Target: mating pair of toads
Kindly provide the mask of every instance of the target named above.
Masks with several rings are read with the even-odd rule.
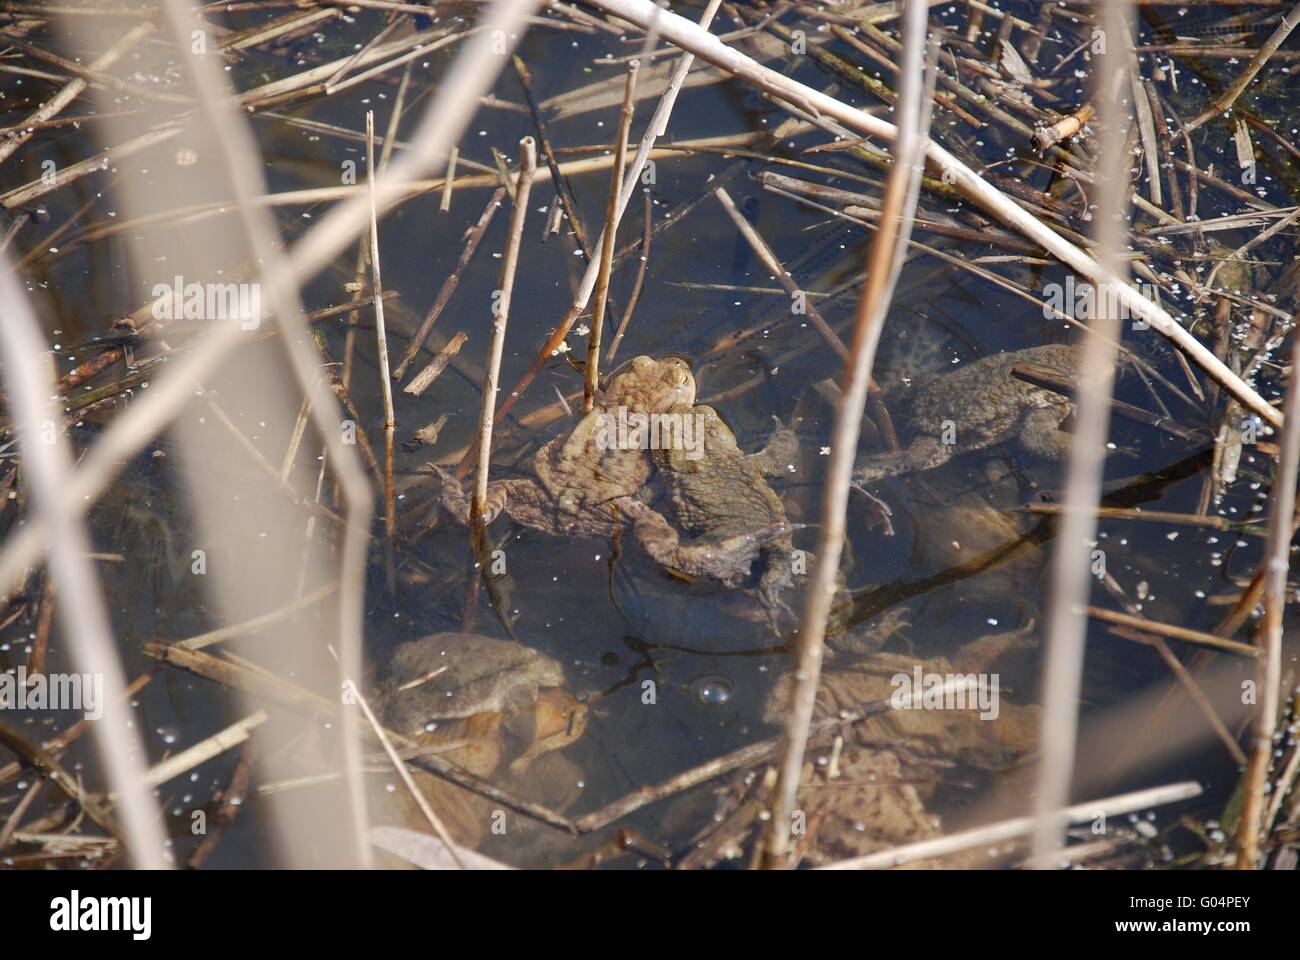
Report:
[[[759,560],[758,594],[770,620],[788,607],[783,595],[794,585],[792,526],[781,500],[765,478],[792,470],[799,443],[792,428],[779,425],[763,450],[746,456],[713,407],[695,404],[696,382],[689,365],[678,356],[638,356],[617,370],[591,410],[572,429],[546,443],[530,461],[530,475],[490,483],[484,520],[489,523],[503,511],[519,524],[556,536],[613,536],[630,523],[636,539],[656,562],[672,571],[739,584],[749,578],[754,561]],[[981,450],[1015,436],[1030,453],[1059,460],[1068,449],[1068,435],[1059,429],[1070,410],[1065,397],[1014,376],[1013,367],[1039,367],[1072,381],[1079,372],[1080,347],[1047,345],[987,357],[951,371],[924,375],[890,393],[889,406],[909,445],[898,451],[861,458],[853,476],[857,483],[939,467],[956,455]],[[702,444],[646,444],[644,433],[625,443],[613,426],[637,415],[644,423],[661,416],[679,424],[692,417],[702,433]],[[439,469],[443,484],[441,502],[460,522],[469,522],[469,500],[457,480]]]

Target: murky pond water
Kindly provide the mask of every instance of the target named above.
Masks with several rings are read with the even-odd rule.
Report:
[[[469,340],[423,396],[395,395],[399,440],[446,416],[435,446],[399,447],[397,590],[387,589],[382,551],[371,550],[366,609],[366,659],[381,666],[400,642],[466,625],[494,637],[512,636],[563,665],[566,690],[588,707],[586,734],[546,761],[544,776],[567,781],[562,811],[573,818],[778,731],[765,720],[765,702],[790,665],[789,630],[779,636],[754,617],[755,591],[667,574],[631,539],[551,537],[501,518],[488,529],[506,572],[474,590],[467,533],[445,515],[428,530],[435,485],[425,465],[455,466],[476,435],[482,377],[509,218],[508,200],[496,214],[420,358],[422,364],[460,332]],[[843,363],[743,239],[712,191],[722,184],[832,329],[847,342],[869,232],[762,186],[765,170],[877,195],[879,172],[841,152],[807,153],[831,137],[813,128],[776,142],[753,137],[732,155],[715,146],[656,158],[652,183],[630,203],[618,246],[639,240],[646,210],[655,225],[699,204],[651,242],[637,304],[613,365],[640,355],[680,354],[694,367],[700,401],[713,405],[747,453],[762,447],[777,420],[797,423],[800,453],[774,482],[803,550],[814,547],[833,409],[817,385],[839,378]],[[978,637],[1041,625],[1055,521],[1043,508],[1061,497],[1062,467],[1007,440],[928,472],[885,479],[869,487],[893,512],[888,535],[868,498],[852,496],[843,573],[852,602],[831,668],[872,652],[952,658]],[[917,233],[916,239],[950,253],[959,263],[916,249],[899,282],[875,374],[888,387],[1010,350],[1080,339],[1066,323],[962,266],[979,260],[1038,295],[1068,278],[1056,265],[1002,262],[1007,246]],[[152,669],[143,642],[183,639],[223,625],[192,574],[193,528],[162,437],[129,467],[90,514],[95,549],[114,556],[99,566],[130,677]],[[1246,451],[1239,480],[1197,525],[1103,518],[1095,551],[1112,583],[1152,619],[1212,632],[1260,562],[1269,459]],[[113,182],[165,158],[148,152],[43,198],[51,225],[32,228],[15,245],[66,372],[92,353],[88,342],[144,303],[150,283],[124,266],[131,229],[96,238],[116,217]],[[1188,813],[1216,817],[1236,782],[1235,764],[1213,740],[1167,754],[1162,764],[1120,762],[1144,738],[1089,725],[1119,704],[1159,701],[1173,681],[1151,647],[1120,638],[1094,619],[1088,629],[1080,790],[1089,795],[1197,778],[1208,792]],[[642,39],[535,28],[519,47],[560,160],[609,154],[624,67],[601,60],[638,54]],[[399,357],[457,261],[496,184],[458,187],[446,213],[438,190],[413,198],[382,219],[380,236],[390,350]],[[1106,472],[1107,506],[1194,516],[1202,500],[1213,443],[1114,417]],[[549,179],[533,189],[500,380],[518,381],[567,307],[585,264],[570,236],[542,234],[558,198]],[[541,444],[571,426],[555,395],[580,403],[585,338],[572,333],[496,433],[493,475],[518,477]],[[365,144],[264,116],[253,121],[271,193],[336,185],[349,162],[364,172]],[[167,669],[139,694],[140,726],[154,760],[238,717],[222,687]],[[733,81],[685,89],[669,126],[669,143],[776,130],[787,114]],[[516,164],[520,137],[536,134],[517,76],[507,68],[459,145],[462,168],[493,169],[493,147]],[[1011,810],[1031,789],[1021,769],[955,771],[939,783],[929,808],[957,827],[995,794]],[[721,779],[618,821],[676,853],[713,817]],[[396,94],[397,74],[284,110],[294,117],[358,131],[369,108],[383,131]],[[45,159],[63,168],[96,150],[96,124],[48,131],[0,168],[4,190],[39,178]],[[184,825],[229,780],[235,757],[224,753],[162,791],[179,844],[191,842]],[[384,426],[370,309],[361,311],[349,388],[365,431],[378,438]],[[383,13],[350,15],[289,47],[305,64],[342,55],[381,29]],[[274,859],[255,798],[208,861],[211,866],[268,866]],[[1002,128],[971,129],[940,113],[935,129],[990,165],[1025,147]],[[1001,667],[1002,695],[1021,707],[1039,703],[1039,649],[1031,643]],[[610,174],[606,168],[569,177],[578,216],[593,242],[603,222]],[[407,135],[456,48],[415,61],[398,138]],[[579,841],[483,847],[508,859],[568,863],[608,838],[609,830]],[[348,302],[354,256],[348,252],[303,292],[308,311]],[[1125,345],[1186,394],[1187,383],[1169,347],[1152,332],[1125,332]],[[24,118],[49,89],[33,77],[2,80],[6,124]],[[636,250],[616,263],[611,280],[611,329],[628,308],[642,263]],[[294,425],[292,419],[240,424],[277,470]],[[275,497],[251,463],[211,462],[210,469],[248,498]],[[291,240],[324,214],[328,203],[275,206],[276,220]],[[1296,202],[1278,164],[1270,161],[1252,192],[1279,208]],[[256,54],[238,83],[254,85],[298,69],[289,59]],[[1153,387],[1181,427],[1206,427],[1205,410]],[[23,662],[30,638],[11,625],[0,642],[0,669]],[[788,59],[789,75],[821,90],[834,81],[811,58]],[[1116,397],[1150,411],[1153,395],[1141,376],[1124,376]],[[1224,65],[1213,60],[1183,71],[1189,104]],[[334,358],[346,355],[347,315],[317,324]],[[1201,218],[1239,212],[1238,201],[1202,187]],[[87,444],[131,394],[112,409],[92,411],[72,435]],[[1227,156],[1232,141],[1217,127],[1206,132],[1201,163]],[[1294,116],[1295,81],[1266,100],[1280,116]],[[602,80],[612,100],[593,110],[597,95],[553,99]],[[206,220],[176,225],[177,243],[201,243]],[[1066,77],[1053,94],[1076,104],[1085,81]],[[960,28],[965,14],[939,5],[933,19]],[[631,134],[638,141],[654,101],[640,102]],[[220,395],[230,383],[219,370],[204,386]],[[1115,607],[1099,578],[1092,602]],[[957,211],[959,204],[926,199],[927,209]],[[56,630],[49,661],[67,656]],[[1032,4],[1013,4],[1022,17],[1037,19]],[[1280,395],[1266,368],[1263,395]],[[295,598],[266,597],[268,610]]]

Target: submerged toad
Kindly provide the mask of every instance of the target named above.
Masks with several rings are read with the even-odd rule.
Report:
[[[518,643],[474,634],[450,632],[437,634],[401,645],[394,655],[379,696],[386,724],[404,735],[422,742],[480,742],[496,756],[481,775],[489,774],[500,760],[501,744],[493,743],[502,726],[524,739],[527,748],[511,769],[519,774],[532,758],[576,740],[586,727],[586,708],[559,690],[565,679],[561,666],[552,659]],[[557,715],[568,710],[564,724],[557,724]]]
[[[560,689],[565,677],[558,662],[516,642],[467,633],[447,632],[428,636],[399,646],[388,665],[374,700],[386,726],[415,742],[424,750],[479,778],[492,778],[510,755],[509,773],[520,779],[513,788],[545,803],[554,801],[550,794],[581,778],[580,772],[556,751],[580,739],[586,728],[587,708]],[[446,779],[413,766],[413,780],[456,843],[474,848],[487,837],[499,805]],[[381,818],[425,833],[429,828],[428,820],[403,784],[393,784],[376,798]],[[531,773],[530,763],[546,754]]]
[[[634,534],[658,562],[689,574],[729,578],[739,569],[746,569],[760,548],[769,541],[789,535],[783,511],[764,526],[729,529],[703,541],[681,542],[677,532],[662,515],[634,496],[652,475],[654,464],[650,450],[660,424],[635,426],[629,435],[625,425],[691,408],[695,398],[695,379],[682,358],[638,356],[615,373],[595,407],[567,433],[548,442],[529,464],[533,476],[490,482],[485,520],[489,523],[504,510],[513,520],[533,529],[560,536],[614,536],[628,519],[634,521]],[[439,469],[443,482],[442,505],[461,522],[469,521],[469,500],[457,480]],[[677,437],[681,438],[679,415]]]
[[[813,710],[815,721],[840,716],[878,701],[891,701],[891,708],[870,718],[841,728],[842,742],[828,752],[814,748],[804,766],[798,790],[798,806],[807,815],[808,831],[799,853],[812,864],[819,865],[942,835],[941,820],[926,808],[936,782],[953,779],[952,766],[998,772],[1022,760],[1036,745],[1040,708],[1009,703],[999,696],[998,674],[986,672],[1002,658],[1033,646],[1033,622],[1019,630],[987,635],[964,646],[951,661],[941,656],[923,661],[899,654],[877,653],[847,667],[822,673]],[[763,715],[769,723],[781,723],[790,709],[791,683],[787,676],[771,691]],[[973,685],[963,694],[935,692],[962,681]],[[949,859],[947,866],[975,865]]]
[[[1069,398],[1018,378],[1012,371],[1013,367],[1040,368],[1066,379],[1078,379],[1083,348],[1072,345],[1046,345],[985,357],[955,370],[921,375],[908,387],[896,387],[888,397],[891,411],[904,436],[912,436],[911,444],[899,452],[873,454],[859,459],[852,478],[858,485],[887,477],[933,469],[962,454],[979,451],[1014,437],[1029,452],[1055,461],[1066,457],[1070,436],[1059,428],[1072,410]]]

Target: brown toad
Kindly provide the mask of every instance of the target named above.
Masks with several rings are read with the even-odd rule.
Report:
[[[527,749],[512,766],[512,772],[521,773],[531,759],[576,740],[586,728],[586,707],[559,691],[565,680],[561,666],[554,660],[516,642],[467,633],[450,632],[435,634],[401,645],[394,655],[380,697],[386,724],[404,735],[426,743],[492,741],[502,726],[527,742]],[[495,761],[487,765],[489,773],[500,759],[500,743],[492,743]],[[557,728],[557,715],[567,712],[562,730]]]
[[[741,451],[732,432],[712,407],[682,405],[669,412],[692,418],[703,442],[692,449],[681,445],[658,448],[653,453],[658,473],[654,481],[669,501],[676,527],[695,538],[694,544],[701,547],[710,541],[725,542],[738,536],[784,528],[787,532],[755,544],[763,569],[759,589],[764,603],[770,610],[785,607],[779,593],[793,581],[791,529],[783,503],[768,483],[766,477],[787,472],[798,452],[798,441],[792,429],[779,426],[764,449],[748,456]],[[665,566],[674,566],[672,559],[680,549],[677,530],[669,527],[641,540],[653,557]],[[735,554],[732,570],[719,570],[716,576],[731,583],[747,576],[754,556]]]
[[[578,779],[565,773],[567,761],[553,753],[579,739],[586,729],[587,708],[560,689],[565,677],[558,662],[518,643],[474,634],[446,631],[400,645],[390,660],[375,701],[386,726],[476,777],[492,778],[513,746],[509,773],[522,778],[535,758],[550,754],[542,763],[554,760],[540,778],[530,775],[526,782],[529,794],[544,794],[564,785],[550,781]],[[418,788],[430,802],[456,842],[470,847],[479,844],[496,805],[449,781],[417,769],[412,771]],[[403,787],[384,794],[379,804],[385,818],[427,831],[424,815]]]
[[[979,451],[1016,436],[1026,451],[1049,459],[1062,460],[1068,452],[1069,435],[1059,429],[1071,411],[1070,399],[1013,375],[1012,367],[1038,367],[1072,381],[1078,377],[1083,348],[1072,345],[1046,345],[984,357],[956,370],[919,375],[909,387],[897,387],[889,394],[889,406],[897,424],[913,438],[909,446],[899,452],[874,454],[858,459],[852,478],[859,485],[887,477],[933,469],[962,454]]]
[[[987,635],[964,646],[951,661],[941,657],[922,661],[898,654],[878,653],[843,668],[825,671],[820,678],[813,715],[816,721],[843,715],[877,701],[890,701],[892,708],[841,729],[842,740],[829,750],[811,747],[798,787],[798,806],[807,816],[807,831],[798,853],[812,864],[820,865],[942,835],[941,820],[926,808],[937,781],[950,778],[952,765],[997,772],[1019,762],[1036,747],[1040,710],[1035,706],[1020,706],[998,699],[997,674],[985,673],[1001,659],[1032,646],[1033,622],[1018,630]],[[772,690],[765,705],[764,720],[781,724],[790,709],[791,677],[786,677]],[[985,694],[935,698],[929,685],[960,679],[978,683]],[[973,860],[946,859],[946,866],[977,865]]]
[[[615,373],[595,407],[567,433],[548,442],[530,462],[533,476],[490,483],[485,520],[490,523],[502,510],[522,525],[558,536],[613,536],[622,528],[625,518],[634,521],[634,534],[658,562],[687,573],[725,578],[748,564],[764,542],[790,533],[783,514],[761,529],[736,530],[706,542],[683,543],[666,519],[634,496],[652,475],[654,464],[649,450],[660,431],[660,419],[672,409],[690,408],[695,398],[695,380],[687,363],[680,358],[638,356]],[[469,499],[455,479],[439,469],[443,482],[442,504],[462,523],[469,520]]]

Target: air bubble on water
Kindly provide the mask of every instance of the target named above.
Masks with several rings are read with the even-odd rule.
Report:
[[[692,689],[697,699],[706,706],[720,706],[730,701],[734,688],[733,682],[723,676],[705,676],[692,683]]]

